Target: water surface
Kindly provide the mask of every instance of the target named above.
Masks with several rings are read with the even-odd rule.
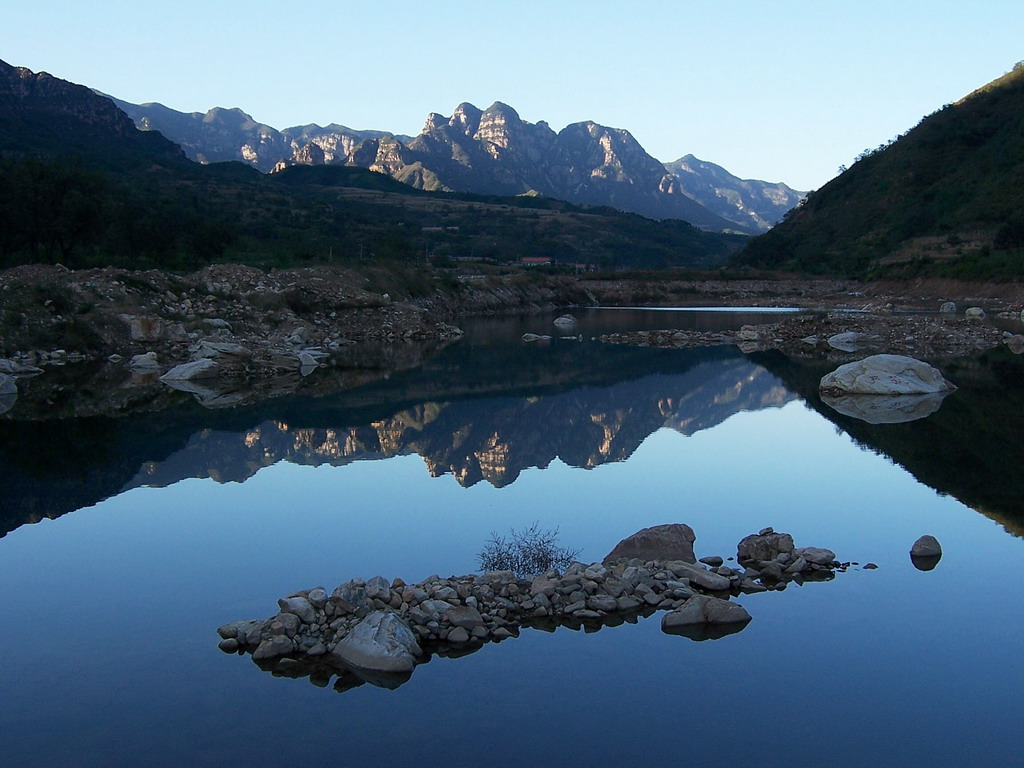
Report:
[[[0,752],[5,766],[213,765],[315,760],[358,765],[518,765],[731,764],[789,765],[801,755],[840,765],[1009,765],[1016,759],[1024,608],[1003,589],[1024,577],[1019,480],[1003,467],[1020,466],[1020,361],[1002,354],[946,364],[945,373],[962,387],[925,421],[896,425],[865,425],[832,413],[814,395],[818,366],[769,355],[746,357],[732,348],[681,351],[609,347],[585,340],[523,344],[522,331],[545,332],[549,319],[485,320],[467,328],[467,338],[416,368],[352,389],[212,412],[185,398],[159,410],[32,421],[19,420],[20,401],[0,422],[5,537],[0,538],[0,615],[4,615]],[[487,536],[534,523],[553,529],[588,562],[602,558],[619,539],[647,525],[685,521],[696,530],[698,555],[733,555],[738,539],[767,525],[792,533],[798,545],[830,546],[844,560],[878,563],[878,571],[853,568],[833,581],[740,598],[754,620],[738,635],[700,643],[660,632],[659,616],[594,633],[533,631],[459,659],[433,659],[393,692],[368,685],[343,693],[267,674],[245,658],[217,651],[217,625],[276,613],[276,598],[300,589],[381,575],[409,580],[472,572]],[[935,571],[917,571],[906,552],[924,532],[937,536],[946,551]],[[615,324],[644,321],[616,312]]]

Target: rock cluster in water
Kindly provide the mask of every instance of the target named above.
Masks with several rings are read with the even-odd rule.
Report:
[[[837,562],[834,552],[820,548],[796,548],[790,535],[767,528],[740,541],[737,552],[740,568],[725,565],[721,557],[666,561],[632,558],[592,564],[574,563],[563,572],[553,569],[524,579],[509,570],[445,578],[435,575],[415,584],[380,577],[350,580],[329,593],[322,587],[300,591],[279,600],[279,613],[266,620],[236,621],[218,628],[224,652],[252,653],[253,661],[277,674],[294,677],[307,676],[315,683],[324,685],[337,674],[336,690],[344,690],[366,682],[393,688],[406,680],[416,665],[428,661],[432,655],[457,656],[472,652],[490,642],[517,636],[523,626],[551,630],[561,626],[592,631],[668,610],[662,624],[664,631],[702,641],[741,630],[751,618],[730,596],[784,589],[788,583],[830,579],[850,564]]]

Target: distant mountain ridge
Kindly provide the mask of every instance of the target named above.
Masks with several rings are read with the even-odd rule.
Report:
[[[766,231],[779,222],[784,214],[798,204],[805,195],[783,183],[740,179],[720,166],[698,159],[692,153],[664,166],[677,178],[684,193],[724,218],[739,222],[746,217],[749,224],[760,231]]]
[[[706,230],[758,233],[767,230],[798,202],[802,194],[785,185],[739,179],[720,167],[688,156],[667,166],[650,156],[629,132],[587,121],[572,124],[555,133],[546,122],[528,123],[512,107],[497,101],[484,111],[469,103],[460,104],[450,116],[431,112],[420,134],[412,137],[381,131],[355,130],[339,124],[298,126],[279,130],[258,122],[241,110],[216,108],[204,113],[180,113],[156,103],[137,105],[114,100],[143,130],[156,130],[183,147],[190,157],[202,163],[238,159],[266,172],[292,165],[352,165],[384,173],[418,189],[501,195],[538,194],[584,205],[605,205],[657,219],[680,219]]]

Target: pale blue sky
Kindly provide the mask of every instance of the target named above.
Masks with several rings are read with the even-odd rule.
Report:
[[[1024,57],[1024,1],[1002,0],[951,3],[941,0],[840,3],[823,0],[633,3],[571,0],[493,4],[474,2],[298,3],[178,0],[174,3],[34,0],[5,9],[0,36],[0,59],[83,83],[132,102],[157,101],[182,111],[205,111],[212,106],[239,107],[276,128],[312,122],[416,134],[431,110],[448,114],[463,100],[483,108],[500,99],[531,121],[547,120],[555,130],[586,119],[630,130],[651,155],[667,162],[690,152],[744,177],[786,182],[800,189],[818,188],[865,148],[876,146],[911,127],[924,115],[1004,73]]]

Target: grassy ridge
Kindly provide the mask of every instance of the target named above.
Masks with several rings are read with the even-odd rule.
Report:
[[[771,268],[788,268],[816,274],[841,274],[858,277],[935,275],[965,279],[1019,278],[1024,276],[1024,67],[1019,67],[957,103],[943,107],[893,143],[863,153],[853,166],[811,195],[776,228],[751,242],[734,260],[738,264]]]

